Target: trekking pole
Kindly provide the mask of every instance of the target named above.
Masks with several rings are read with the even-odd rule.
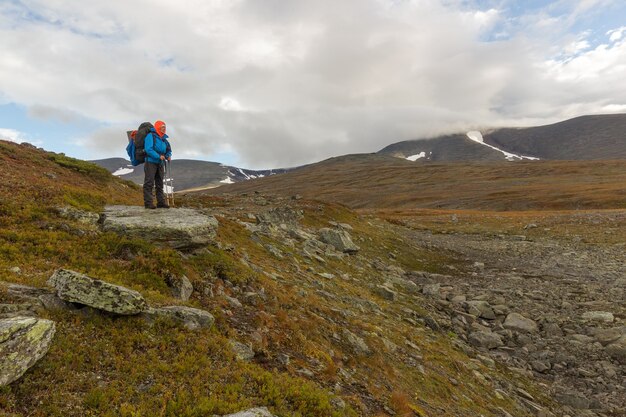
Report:
[[[171,161],[168,162],[169,170],[169,177],[168,182],[169,180],[169,187],[168,202],[173,208],[174,206],[174,192],[173,185],[172,170],[171,165],[172,165]],[[169,201],[171,198],[171,204],[170,201]]]

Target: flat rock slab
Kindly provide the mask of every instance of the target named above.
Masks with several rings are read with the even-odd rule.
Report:
[[[24,373],[46,354],[52,342],[55,331],[55,325],[53,321],[31,317],[14,317],[0,320],[0,386],[7,385],[21,377]]]
[[[59,269],[48,279],[48,284],[54,287],[57,291],[57,296],[63,300],[78,303],[109,312],[124,315],[132,315],[140,313],[148,308],[147,304],[144,298],[137,292],[124,287],[112,284],[96,279],[91,278],[83,274],[69,270]]]
[[[218,226],[218,220],[213,216],[204,214],[197,210],[182,208],[159,209],[151,210],[138,206],[107,206],[104,211],[102,227],[104,231],[112,231],[119,234],[142,239],[178,249],[186,249],[204,246],[214,240]]]

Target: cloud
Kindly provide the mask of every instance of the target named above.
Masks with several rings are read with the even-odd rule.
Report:
[[[372,152],[398,140],[427,137],[470,127],[556,121],[577,112],[590,113],[614,103],[626,103],[626,93],[621,81],[624,62],[623,27],[606,34],[606,45],[592,44],[590,32],[570,30],[580,19],[607,2],[591,1],[565,2],[512,15],[515,2],[502,0],[483,7],[470,1],[324,0],[315,1],[195,0],[161,0],[148,6],[145,1],[114,2],[94,0],[81,9],[68,0],[32,0],[0,3],[0,97],[27,106],[35,117],[72,123],[86,118],[102,125],[91,136],[70,140],[90,150],[93,159],[109,156],[123,156],[127,130],[146,120],[166,120],[175,156],[221,154],[226,148],[247,168],[265,168],[303,164],[344,153]]]
[[[24,133],[21,132],[13,129],[1,128],[0,129],[0,139],[6,140],[17,143],[21,143],[26,141]]]

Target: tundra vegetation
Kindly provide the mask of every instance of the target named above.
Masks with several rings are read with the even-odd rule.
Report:
[[[26,306],[33,315],[56,322],[56,333],[48,353],[18,380],[0,389],[0,409],[8,415],[59,416],[111,415],[134,416],[154,415],[185,416],[222,415],[264,405],[276,416],[444,416],[559,415],[563,406],[531,371],[510,366],[469,345],[468,334],[458,331],[447,309],[453,304],[445,292],[455,278],[476,276],[476,262],[450,243],[436,247],[419,233],[438,235],[518,236],[532,220],[542,227],[530,229],[529,236],[550,228],[555,238],[611,245],[621,241],[623,215],[602,229],[568,212],[508,212],[375,207],[371,205],[358,211],[344,204],[295,195],[285,186],[286,196],[247,190],[235,195],[190,194],[177,196],[177,205],[215,216],[219,224],[213,243],[184,252],[143,239],[105,231],[93,220],[109,205],[142,205],[139,186],[116,178],[95,165],[31,147],[0,141],[0,304],[6,317],[22,302],[8,290],[12,284],[43,288],[57,269],[67,269],[139,292],[152,307],[182,305],[208,311],[216,318],[212,328],[191,329],[166,318],[147,320],[141,316],[119,316],[76,304],[60,309]],[[326,228],[349,234],[358,250],[345,252],[320,240],[319,230]],[[172,287],[184,277],[194,288],[188,301],[176,296]],[[475,331],[482,326],[480,316],[469,311]],[[446,276],[450,284],[434,282]],[[614,314],[623,321],[623,308]]]

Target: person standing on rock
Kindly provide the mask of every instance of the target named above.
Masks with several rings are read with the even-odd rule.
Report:
[[[144,146],[146,154],[144,169],[145,176],[143,185],[144,205],[145,209],[168,208],[164,191],[165,161],[171,162],[171,148],[166,131],[166,126],[165,122],[158,120],[145,138]],[[155,206],[153,200],[153,189],[156,188],[156,193],[157,205]]]

